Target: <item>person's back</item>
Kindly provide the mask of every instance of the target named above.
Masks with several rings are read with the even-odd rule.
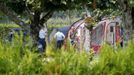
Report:
[[[46,34],[46,33],[42,28],[39,32],[39,37],[40,39],[44,39]]]
[[[57,42],[57,48],[59,48],[59,50],[62,46],[63,45],[65,36],[64,35],[62,32],[58,31],[54,36],[56,38]]]
[[[63,33],[58,31],[55,35],[56,40],[64,40],[65,37]]]

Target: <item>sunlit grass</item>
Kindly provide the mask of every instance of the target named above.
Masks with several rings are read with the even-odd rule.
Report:
[[[19,26],[15,24],[10,23],[12,24],[8,24],[4,23],[6,24],[2,23],[2,25],[0,22],[0,27],[7,27],[12,28],[10,27],[14,28],[18,28]]]

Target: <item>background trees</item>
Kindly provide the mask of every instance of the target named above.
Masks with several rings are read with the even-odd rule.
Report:
[[[118,0],[118,2],[120,6],[121,7],[119,7],[122,12],[123,17],[124,27],[128,32],[129,34],[129,36],[132,40],[134,33],[134,0]]]

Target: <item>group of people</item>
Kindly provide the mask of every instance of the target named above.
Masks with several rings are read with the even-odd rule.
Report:
[[[15,36],[15,34],[16,32],[19,37],[21,34],[21,29],[13,29],[11,30],[10,30],[6,38],[6,42],[7,41],[11,43],[12,43],[13,40]],[[24,43],[26,41],[26,37],[28,33],[25,31],[22,32],[23,36],[23,38],[22,39]]]
[[[45,52],[46,48],[46,40],[45,42],[46,38],[45,40],[46,36],[46,34],[47,34],[44,28],[42,27],[39,32],[39,36],[38,47],[40,53],[41,53]],[[54,37],[56,40],[56,48],[59,49],[61,48],[64,42],[65,36],[58,28],[57,31],[54,36]]]

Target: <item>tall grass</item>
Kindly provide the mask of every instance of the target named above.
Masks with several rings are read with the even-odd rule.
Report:
[[[90,53],[84,52],[86,51],[80,52],[76,51],[72,46],[69,46],[69,47],[65,49],[63,48],[59,50],[56,50],[55,45],[55,41],[48,45],[47,46],[46,54],[42,56],[41,58],[39,53],[30,51],[29,47],[27,47],[23,46],[23,42],[20,39],[22,38],[17,38],[17,35],[16,38],[12,44],[11,46],[11,43],[6,43],[0,42],[0,75],[133,75],[134,73],[134,50],[134,39],[132,43],[131,41],[126,48],[120,48],[120,47],[115,50],[111,46],[105,45],[102,48],[99,55],[98,56],[94,56]],[[90,58],[93,57],[93,59]]]
[[[7,43],[5,44],[4,42],[0,42],[0,75],[32,75],[37,73],[38,74],[41,68],[43,63],[42,63],[40,58],[38,58],[38,54],[36,53],[31,52],[29,48],[24,46],[23,45],[22,38],[17,36],[16,34],[15,38],[16,36],[15,41],[14,39],[12,43]]]
[[[101,51],[98,61],[98,63],[94,65],[91,74],[95,74],[110,75],[133,75],[134,73],[134,53],[133,55],[134,51],[134,40],[130,42],[129,42],[128,46],[125,48],[124,49],[119,47],[119,48],[116,49],[116,50],[111,47],[107,45],[104,46]],[[96,73],[93,72],[96,71]]]

